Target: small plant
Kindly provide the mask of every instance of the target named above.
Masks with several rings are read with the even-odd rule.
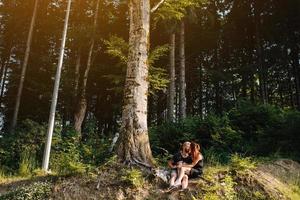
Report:
[[[3,181],[6,177],[5,172],[4,170],[0,168],[0,183],[2,179]]]
[[[204,173],[204,177],[208,182],[209,180],[210,184],[200,181],[197,186],[204,192],[198,196],[198,199],[213,200],[218,199],[222,199],[231,200],[236,199],[236,192],[234,187],[236,184],[232,177],[229,173],[228,168],[227,168],[223,166],[218,166],[214,167],[208,167]]]
[[[28,151],[25,151],[25,152],[21,154],[21,161],[19,165],[18,174],[21,176],[29,176],[34,168],[35,168],[36,162],[35,164],[35,160]]]
[[[234,188],[236,184],[237,183],[233,180],[232,176],[228,175],[224,178],[223,189],[225,194],[225,198],[228,200],[232,200],[236,199],[237,194],[236,193],[235,189]]]
[[[33,172],[32,172],[34,176],[43,176],[47,175],[45,171],[42,169],[38,168],[38,169],[33,170]]]
[[[265,195],[263,194],[259,191],[256,191],[253,193],[254,199],[258,200],[262,200],[266,199]]]
[[[230,163],[233,170],[241,171],[248,170],[256,168],[256,164],[252,159],[251,157],[244,157],[244,158],[242,157],[238,154],[233,154],[231,157]]]
[[[143,173],[139,170],[134,168],[132,169],[127,169],[122,172],[121,180],[137,188],[143,186],[145,181],[143,175]]]
[[[212,192],[207,192],[209,193],[206,193],[203,199],[206,200],[219,200],[220,198],[216,193]]]

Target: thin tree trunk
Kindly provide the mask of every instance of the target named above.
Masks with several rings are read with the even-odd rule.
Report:
[[[91,66],[93,53],[95,42],[95,34],[97,26],[98,18],[98,14],[99,10],[100,0],[97,0],[95,11],[93,26],[93,31],[91,41],[91,43],[88,55],[87,64],[86,69],[84,73],[82,86],[80,95],[79,96],[77,108],[74,115],[74,127],[76,131],[80,134],[81,134],[82,124],[84,120],[86,114],[87,104],[86,93],[87,83]]]
[[[12,46],[13,46],[11,42],[8,46],[10,46],[6,49],[10,50],[7,52],[9,53],[5,55],[5,51],[3,54],[3,57],[1,59],[1,67],[0,71],[1,81],[1,83],[4,77],[4,72],[6,68],[7,65],[9,64],[13,48]]]
[[[186,80],[185,78],[186,74],[185,69],[186,71],[185,61],[186,63],[185,56],[185,25],[184,20],[181,21],[180,30],[180,41],[179,45],[180,45],[179,49],[180,69],[179,88],[179,118],[182,119],[186,118]]]
[[[294,46],[292,48],[292,61],[294,76],[295,85],[296,93],[296,101],[297,109],[300,110],[300,81],[299,74],[300,76],[299,63],[299,49],[296,43],[294,43]]]
[[[199,65],[199,114],[201,117],[202,119],[203,117],[203,67],[201,62]]]
[[[169,79],[170,79],[168,91],[168,111],[167,109],[168,115],[168,120],[172,122],[176,121],[175,120],[175,99],[176,95],[175,80],[175,43],[176,38],[175,33],[172,33],[170,37],[170,53],[169,57],[170,61],[169,68]]]
[[[77,101],[79,94],[79,89],[80,75],[81,59],[81,51],[79,50],[76,55],[77,57],[75,66],[74,81],[74,91],[73,95],[72,104],[73,105],[71,111],[72,109],[72,123],[74,126],[75,119],[76,118],[74,118],[77,107],[78,99]]]
[[[288,104],[286,105],[290,105],[293,108],[295,108],[294,101],[293,89],[292,84],[292,70],[290,65],[289,56],[288,48],[287,46],[284,48],[283,55],[285,67],[287,71],[287,79],[286,84],[288,89],[287,93],[288,97]]]
[[[75,74],[74,89],[74,100],[78,95],[79,85],[80,73],[81,59],[81,55],[80,50],[77,55],[75,70]]]
[[[10,48],[10,50],[9,54],[6,59],[4,59],[1,70],[1,78],[0,95],[0,108],[1,106],[1,105],[5,89],[5,84],[7,76],[9,66],[10,62],[10,60],[12,52],[12,48]]]
[[[4,66],[5,68],[2,81],[1,85],[0,96],[0,109],[1,107],[2,102],[4,95],[5,89],[5,85],[7,78],[8,68],[9,68],[8,66]]]
[[[55,119],[55,115],[58,97],[58,96],[61,74],[63,63],[65,48],[66,41],[67,37],[68,26],[71,7],[72,0],[68,0],[68,2],[65,19],[63,33],[62,37],[60,53],[58,65],[55,78],[55,82],[53,91],[52,100],[49,118],[49,122],[47,134],[47,140],[45,145],[45,149],[44,153],[42,166],[43,170],[47,172],[48,171],[50,155],[52,138],[54,127]]]
[[[292,70],[289,64],[288,64],[287,68],[288,72],[288,78],[287,85],[288,83],[289,94],[290,106],[293,108],[295,108],[294,98],[293,91],[292,80],[292,76],[291,72]]]
[[[259,6],[255,3],[254,13],[255,23],[255,38],[256,42],[257,60],[259,77],[259,81],[261,97],[261,101],[265,104],[269,103],[268,102],[267,80],[266,70],[264,65],[263,56],[263,50],[261,42],[260,27],[260,13],[258,7]]]
[[[150,0],[130,0],[129,4],[130,24],[129,52],[127,70],[124,92],[124,102],[122,114],[122,123],[120,131],[120,135],[118,149],[118,156],[121,162],[129,164],[136,164],[151,167],[153,164],[153,159],[148,136],[147,113],[148,89],[149,85],[148,78],[149,69],[148,60],[150,29]]]
[[[20,104],[23,90],[26,72],[31,49],[32,40],[34,27],[35,26],[36,18],[37,11],[38,5],[39,0],[35,0],[35,3],[32,17],[26,46],[25,54],[23,62],[21,74],[18,89],[14,111],[11,127],[11,132],[14,130],[17,124],[18,117]]]

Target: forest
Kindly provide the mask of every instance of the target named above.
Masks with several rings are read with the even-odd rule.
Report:
[[[0,0],[0,199],[202,199],[300,199],[300,0],[48,0]],[[153,173],[154,169],[167,168],[167,163],[185,141],[199,143],[204,159],[203,179],[192,182],[189,191],[161,192],[164,187]],[[119,183],[116,177],[121,177]]]

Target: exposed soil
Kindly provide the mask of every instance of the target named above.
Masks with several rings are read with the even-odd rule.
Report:
[[[212,166],[208,176],[205,174],[203,178],[191,180],[189,185],[189,189],[185,191],[176,190],[171,192],[167,192],[168,185],[158,178],[152,175],[146,174],[142,185],[133,185],[129,183],[121,177],[125,167],[121,165],[112,164],[101,166],[98,170],[98,175],[93,175],[47,178],[43,178],[18,181],[4,184],[0,184],[0,195],[22,186],[27,185],[35,181],[50,180],[53,182],[52,193],[50,199],[61,200],[59,199],[82,200],[89,199],[94,200],[99,199],[116,200],[133,199],[131,200],[153,199],[170,200],[203,199],[214,199],[213,197],[220,199],[230,199],[231,193],[235,195],[235,199],[271,199],[286,200],[284,199],[300,200],[300,190],[296,191],[290,186],[292,185],[299,188],[300,182],[300,164],[291,160],[279,160],[259,165],[255,170],[235,171],[228,169],[214,169]],[[228,182],[228,177],[232,178],[233,187],[233,191],[230,191],[230,181]]]

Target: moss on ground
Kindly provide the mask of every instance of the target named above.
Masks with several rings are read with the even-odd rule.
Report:
[[[5,199],[70,199],[135,199],[143,199],[152,200],[156,199],[191,200],[204,200],[225,199],[223,200],[248,199],[259,200],[278,199],[282,200],[287,199],[298,200],[300,196],[300,187],[294,179],[290,182],[285,178],[280,179],[280,176],[286,176],[289,171],[296,174],[290,174],[290,177],[294,177],[299,171],[297,163],[292,161],[280,162],[278,161],[261,164],[257,163],[254,168],[251,161],[252,160],[235,158],[234,162],[225,166],[219,165],[206,167],[202,178],[190,181],[189,190],[185,191],[176,190],[172,192],[166,192],[168,186],[161,180],[145,171],[118,164],[114,157],[92,172],[84,174],[68,176],[59,176],[54,178],[46,177],[42,180],[29,179],[25,181],[16,179],[6,184],[0,184],[0,188],[6,187],[6,190],[0,191],[0,200]],[[273,164],[282,169],[280,173],[273,170]],[[278,166],[278,162],[281,163],[282,167]],[[292,170],[291,166],[295,167]],[[275,175],[271,173],[273,171]]]

